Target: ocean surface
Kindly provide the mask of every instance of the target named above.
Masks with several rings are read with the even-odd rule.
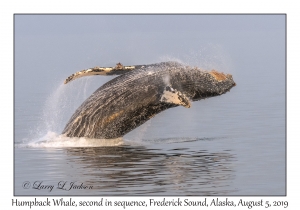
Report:
[[[68,138],[60,135],[65,125],[78,106],[98,88],[115,76],[96,76],[81,78],[66,85],[62,84],[65,78],[79,70],[95,66],[114,66],[114,61],[101,62],[102,57],[96,64],[97,57],[91,57],[91,51],[85,50],[86,56],[74,53],[76,44],[84,50],[88,42],[96,43],[96,36],[86,36],[82,44],[78,40],[83,38],[68,34],[60,35],[22,35],[21,31],[16,30],[15,45],[14,148],[14,195],[102,195],[113,196],[118,195],[127,196],[168,195],[181,196],[192,195],[196,196],[251,195],[286,195],[286,95],[285,32],[280,29],[280,33],[273,33],[275,29],[268,31],[264,27],[249,31],[236,28],[241,31],[224,31],[222,38],[210,40],[211,45],[198,44],[192,54],[180,51],[176,55],[163,52],[157,57],[151,54],[149,58],[145,55],[137,55],[136,61],[128,59],[128,54],[132,53],[141,42],[137,36],[137,43],[130,41],[132,47],[123,59],[127,62],[123,65],[148,64],[167,60],[174,60],[189,64],[232,74],[237,85],[226,94],[192,103],[192,108],[176,107],[162,112],[141,126],[119,139],[107,140],[80,138]],[[177,38],[187,41],[178,47],[191,46],[189,38],[180,33]],[[107,54],[112,59],[112,54],[118,50],[112,47]],[[262,17],[262,23],[269,26],[269,22]],[[73,52],[72,56],[67,57],[64,51]],[[118,42],[118,35],[113,34],[114,41]],[[142,39],[150,39],[153,34],[149,34]],[[58,46],[63,50],[53,54]],[[169,42],[163,34],[161,41]],[[16,19],[16,28],[22,20]],[[176,47],[172,45],[172,52],[177,51]],[[150,51],[156,52],[153,46]],[[163,48],[169,49],[167,44]]]

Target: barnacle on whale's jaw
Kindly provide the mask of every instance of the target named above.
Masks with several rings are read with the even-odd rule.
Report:
[[[225,75],[223,72],[219,72],[215,70],[213,70],[208,73],[210,74],[218,81],[222,81],[228,78],[226,77],[229,77],[229,75]],[[231,78],[232,78],[232,77],[230,74]]]
[[[235,83],[231,74],[226,74],[222,72],[219,72],[215,70],[212,70],[208,73],[219,83],[225,84],[223,85],[226,86],[226,84],[229,88],[236,86],[236,83]]]
[[[231,74],[226,74],[222,72],[219,72],[213,69],[214,70],[212,70],[208,73],[213,76],[215,79],[216,80],[219,82],[221,82],[225,80],[229,80],[233,82],[236,85]]]

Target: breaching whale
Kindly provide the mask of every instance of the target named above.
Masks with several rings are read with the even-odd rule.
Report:
[[[147,121],[159,113],[169,108],[178,106],[191,107],[191,102],[223,94],[229,91],[232,87],[236,85],[231,75],[218,72],[214,70],[210,71],[203,71],[196,67],[186,66],[177,62],[164,62],[155,64],[147,65],[124,66],[118,62],[117,67],[96,67],[81,71],[71,75],[65,80],[65,84],[80,77],[92,75],[121,75],[106,83],[99,88],[88,98],[83,103],[75,112],[61,133],[69,137],[84,137],[102,139],[111,139],[121,137]]]

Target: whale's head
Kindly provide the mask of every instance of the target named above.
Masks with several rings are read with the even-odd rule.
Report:
[[[231,74],[226,74],[215,70],[207,71],[201,71],[197,69],[190,74],[190,77],[191,81],[187,83],[191,84],[192,80],[194,84],[193,86],[189,85],[187,86],[190,94],[190,98],[194,101],[200,100],[206,98],[221,95],[229,91],[232,87],[236,86],[236,84]]]

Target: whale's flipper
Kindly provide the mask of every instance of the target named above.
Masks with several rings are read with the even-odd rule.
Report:
[[[162,96],[161,94],[160,102],[162,102],[174,104],[183,106],[187,108],[189,108],[191,107],[191,103],[187,96],[179,91],[176,90],[169,86],[166,86],[164,90]]]
[[[64,84],[68,84],[67,83],[76,79],[84,76],[99,75],[118,75],[123,74],[129,71],[136,69],[136,66],[124,66],[120,63],[119,63],[114,67],[97,67],[91,68],[77,72],[69,76],[64,82]]]
[[[71,75],[66,79],[65,78],[64,84],[66,84],[69,82],[81,77],[95,75],[120,75],[133,70],[142,69],[150,67],[166,66],[164,67],[173,66],[177,66],[182,65],[178,63],[173,61],[168,61],[170,62],[165,62],[147,65],[138,65],[128,66],[124,66],[120,63],[117,63],[115,67],[96,67],[83,70],[75,73]]]

